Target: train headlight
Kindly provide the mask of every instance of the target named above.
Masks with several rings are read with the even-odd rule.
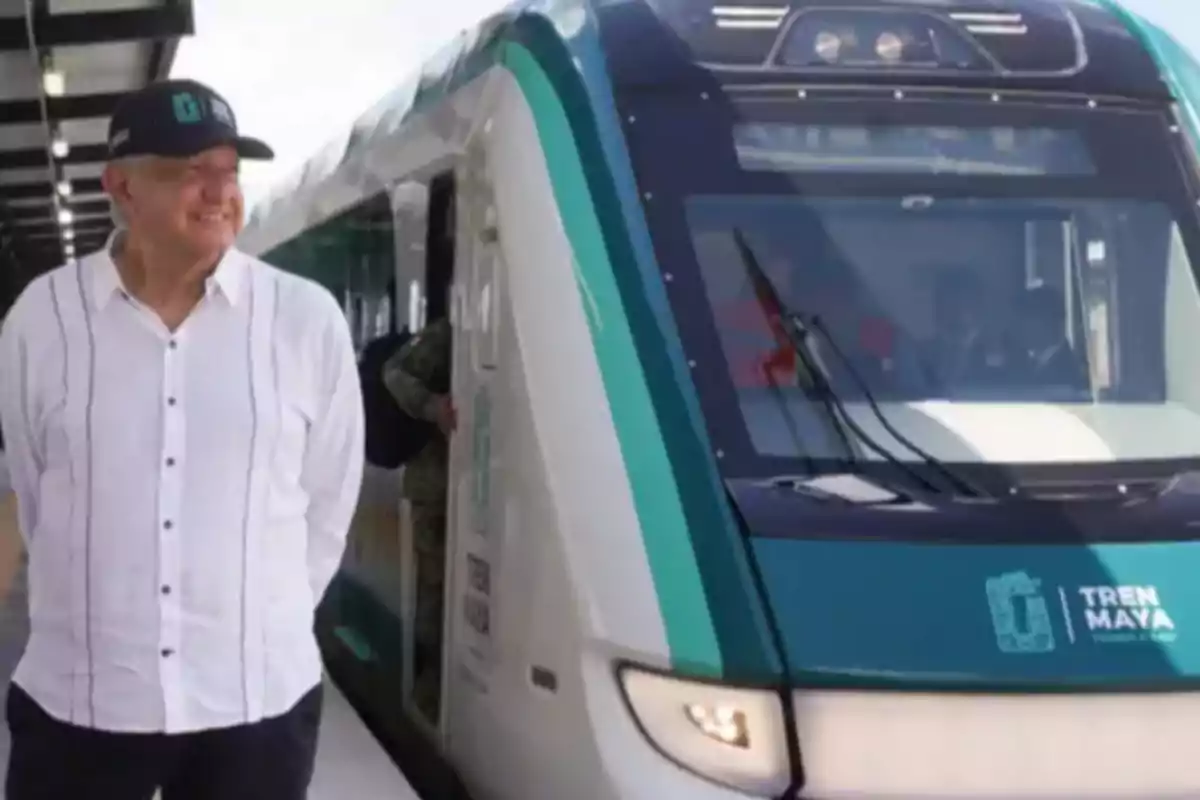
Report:
[[[696,704],[691,704],[685,707],[685,711],[691,722],[705,734],[716,740],[732,746],[745,748],[749,746],[749,737],[745,713],[731,706],[708,706]]]
[[[779,695],[774,691],[742,688],[686,680],[625,666],[620,672],[621,685],[633,714],[644,735],[663,755],[690,771],[710,781],[758,796],[776,797],[788,788],[791,777],[783,709]]]

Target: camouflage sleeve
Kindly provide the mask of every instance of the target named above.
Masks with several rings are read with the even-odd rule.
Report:
[[[449,356],[449,343],[450,327],[448,322],[440,320],[414,336],[385,363],[383,370],[384,382],[399,407],[410,416],[431,421],[436,419],[435,394],[427,387],[436,370]]]

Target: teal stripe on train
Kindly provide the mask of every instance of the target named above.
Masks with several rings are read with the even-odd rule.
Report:
[[[669,462],[629,326],[621,323],[626,315],[612,271],[604,237],[587,186],[580,157],[574,145],[570,125],[550,83],[529,51],[518,45],[505,46],[504,63],[518,79],[535,116],[558,205],[582,275],[599,311],[600,320],[589,314],[588,321],[641,524],[672,654],[697,667],[720,668],[717,643],[694,554],[686,536],[686,521]]]
[[[716,462],[682,342],[676,326],[648,228],[596,27],[588,24],[568,40],[583,78],[583,87],[590,100],[578,113],[598,135],[594,160],[589,136],[582,137],[581,152],[585,163],[607,163],[607,169],[595,169],[597,207],[607,230],[611,231],[616,264],[638,266],[637,270],[617,270],[618,280],[625,279],[630,297],[649,334],[639,339],[650,357],[647,367],[652,393],[657,401],[681,494],[728,676],[766,679],[782,673],[782,663],[773,645],[763,601],[755,589],[746,542],[734,518]]]
[[[641,261],[631,239],[627,215],[614,182],[612,158],[604,148],[588,93],[577,66],[590,59],[577,38],[571,51],[543,18],[523,17],[509,34],[502,61],[515,75],[533,111],[565,226],[587,285],[601,310],[604,326],[592,325],[592,334],[632,487],[675,667],[690,673],[756,681],[771,680],[780,674],[779,658],[770,645],[760,599],[753,589],[745,552],[720,488],[710,451],[691,414],[697,405],[691,385],[685,382],[681,347],[670,348],[663,329],[672,327],[663,303],[655,307],[646,276],[655,266]],[[657,292],[662,292],[661,277],[654,271]]]

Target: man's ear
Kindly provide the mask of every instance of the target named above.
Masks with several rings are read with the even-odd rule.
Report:
[[[130,202],[131,197],[129,187],[130,176],[128,169],[121,165],[109,162],[105,167],[101,176],[101,181],[103,189],[110,197],[114,203],[123,208]]]

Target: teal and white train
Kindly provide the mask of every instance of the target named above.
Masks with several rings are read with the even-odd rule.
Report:
[[[396,472],[370,467],[346,562],[317,621],[330,669],[430,796],[443,796],[438,763],[476,800],[1084,798],[1200,798],[1200,290],[1199,68],[1167,34],[1106,0],[534,0],[501,12],[461,38],[363,117],[255,210],[241,239],[246,250],[322,282],[342,298],[360,344],[401,329],[417,330],[447,306],[454,326],[453,393],[460,413],[451,451],[443,690],[436,720],[412,706],[413,544]]]

